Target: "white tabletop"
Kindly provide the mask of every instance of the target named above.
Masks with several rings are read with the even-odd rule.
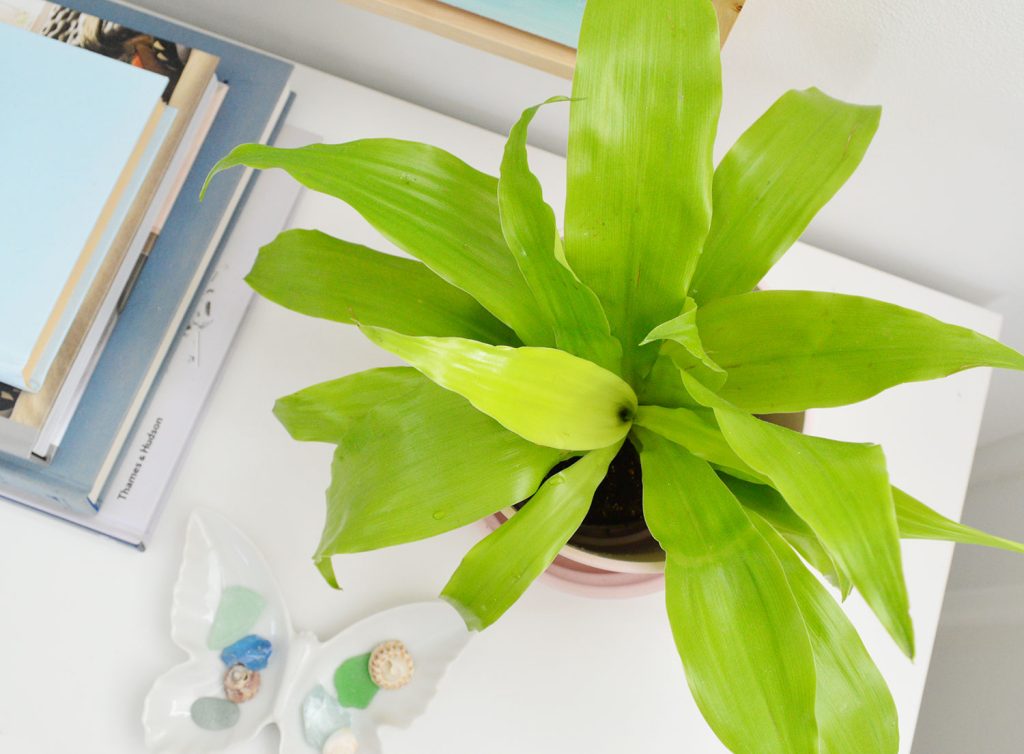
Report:
[[[140,717],[143,698],[155,677],[184,657],[169,640],[169,609],[188,513],[199,504],[219,509],[245,530],[263,551],[280,579],[296,627],[327,637],[357,619],[389,606],[434,597],[483,529],[474,525],[422,543],[334,559],[344,593],[326,587],[309,560],[320,535],[331,447],[293,442],[269,412],[275,398],[316,382],[392,361],[349,327],[302,317],[262,300],[255,300],[181,469],[159,532],[144,555],[18,506],[0,504],[0,751],[15,754],[133,754],[144,751]],[[616,753],[723,752],[690,700],[658,594],[619,602],[570,596],[539,582],[495,626],[475,638],[453,666],[426,715],[407,730],[384,730],[387,754]],[[949,515],[960,514],[988,380],[985,369],[941,381],[901,387],[855,407],[812,413],[807,430],[844,439],[882,441],[895,481]],[[302,67],[292,81],[298,97],[288,121],[333,142],[382,135],[417,139],[444,146],[484,170],[497,169],[503,138]],[[893,688],[901,716],[903,752],[908,752],[936,629],[952,548],[945,544],[910,542],[903,547],[920,654],[915,665],[905,661],[856,597],[849,600],[849,610]],[[806,287],[862,293],[898,302],[992,334],[999,319],[985,310],[808,248],[797,247],[767,281],[770,287]],[[334,200],[305,192],[291,222],[389,250],[350,210]],[[535,152],[531,158],[553,205],[563,204],[562,158]],[[276,751],[277,735],[272,728],[234,751],[256,754]]]

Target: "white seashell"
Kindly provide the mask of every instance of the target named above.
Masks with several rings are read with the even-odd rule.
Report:
[[[344,728],[335,732],[324,744],[321,754],[356,754],[359,748],[358,741],[350,728]]]
[[[397,640],[391,640],[378,645],[372,652],[369,663],[369,670],[371,678],[377,686],[383,689],[392,690],[402,688],[411,681],[415,671],[413,659],[403,643]]]

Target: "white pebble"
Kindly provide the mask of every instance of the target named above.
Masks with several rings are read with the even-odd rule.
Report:
[[[356,754],[359,748],[358,741],[350,728],[344,728],[335,732],[325,743],[322,749],[322,754]]]

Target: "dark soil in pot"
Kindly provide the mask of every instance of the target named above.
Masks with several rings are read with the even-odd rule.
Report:
[[[643,492],[640,456],[632,444],[627,440],[609,466],[607,474],[598,487],[590,508],[582,524],[569,541],[571,545],[605,554],[647,552],[658,548],[644,521],[642,500]]]
[[[642,498],[643,494],[641,465],[639,454],[628,439],[611,463],[605,478],[598,487],[590,508],[582,524],[570,539],[568,544],[590,551],[608,555],[633,555],[654,552],[659,546],[650,533],[643,518]],[[803,429],[805,413],[775,414],[760,416],[765,420],[798,431]],[[575,463],[574,459],[557,465],[549,472],[548,477]]]
[[[622,554],[651,552],[657,549],[657,544],[648,530],[643,517],[641,467],[639,455],[631,443],[627,440],[611,463],[604,479],[598,487],[589,510],[582,524],[569,541],[571,545],[602,554]],[[548,473],[549,477],[572,465],[578,459],[572,459],[558,464]],[[522,507],[522,502],[514,507]]]

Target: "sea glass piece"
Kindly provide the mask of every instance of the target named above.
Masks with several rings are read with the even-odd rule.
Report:
[[[221,654],[221,659],[228,668],[240,664],[251,670],[260,671],[266,668],[272,652],[272,646],[271,642],[257,635],[247,635],[224,649]]]
[[[370,703],[379,689],[370,676],[369,665],[371,652],[346,659],[337,669],[334,676],[334,684],[340,704],[344,707],[358,709],[365,709]]]
[[[348,729],[351,724],[351,715],[339,705],[338,701],[325,690],[323,686],[317,685],[305,698],[302,705],[302,716],[304,735],[307,742],[318,752],[322,751],[329,738],[339,730]]]
[[[208,636],[207,642],[210,649],[217,650],[227,647],[245,636],[254,626],[265,606],[265,599],[253,590],[240,586],[231,586],[224,589],[212,624]]]
[[[190,709],[190,714],[194,723],[201,728],[213,731],[222,730],[233,727],[239,721],[240,713],[239,706],[228,700],[215,697],[202,697],[193,702]]]

